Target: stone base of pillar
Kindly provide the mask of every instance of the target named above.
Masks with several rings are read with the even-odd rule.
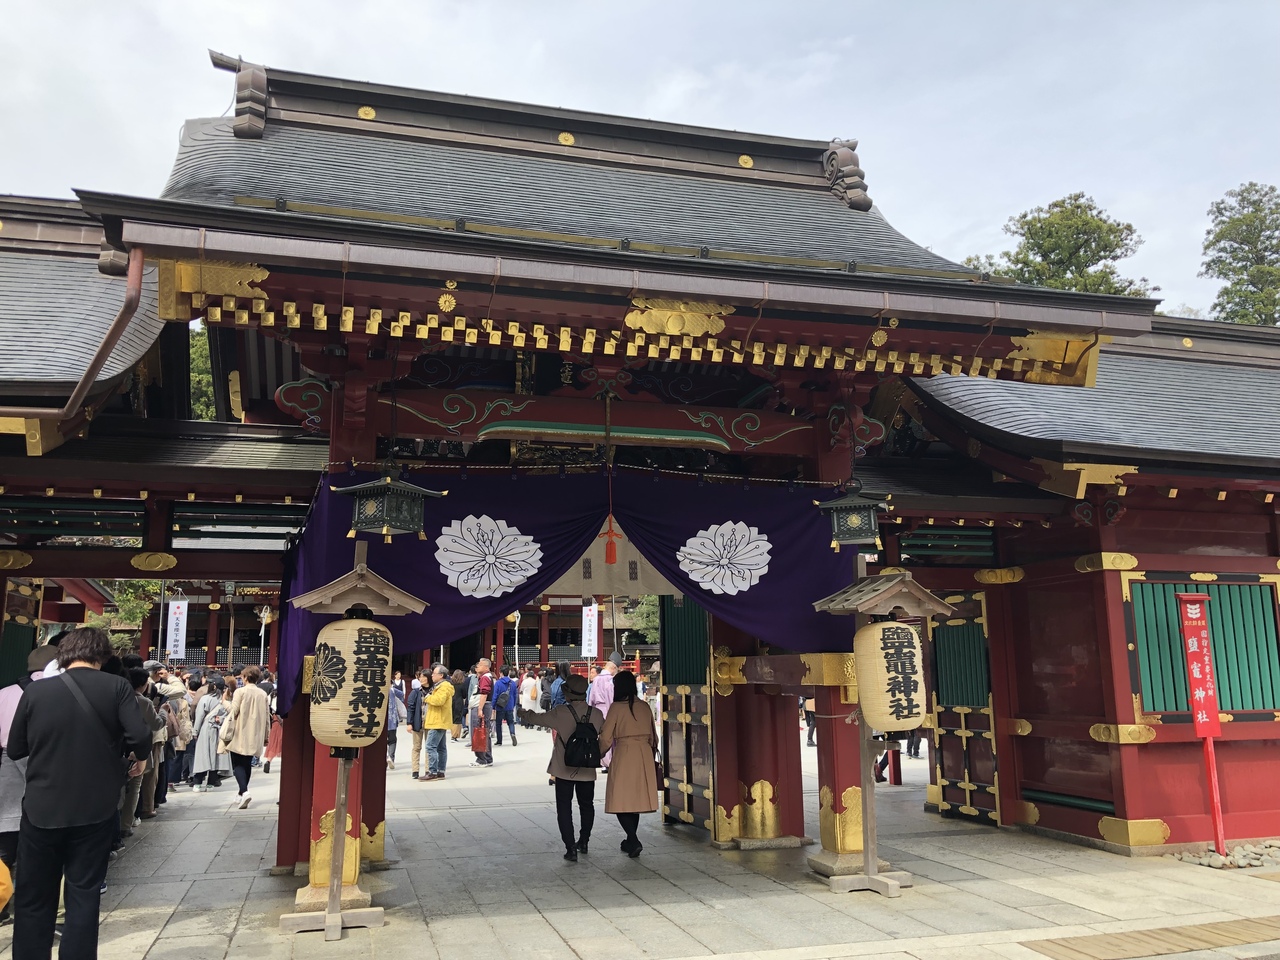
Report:
[[[807,858],[808,865],[816,873],[825,878],[832,892],[851,892],[861,890],[872,890],[885,896],[895,897],[900,895],[900,889],[912,886],[912,878],[909,872],[892,870],[889,862],[878,859],[878,872],[870,877],[863,873],[864,857],[861,852],[849,853],[838,853],[822,850]]]
[[[780,837],[763,839],[737,838],[724,846],[730,848],[736,848],[743,851],[752,851],[782,849],[793,849],[813,845],[816,841],[808,836],[782,836]]]
[[[870,876],[862,874],[827,878],[827,882],[831,892],[840,893],[869,890],[891,898],[900,897],[902,889],[912,886],[912,879],[910,873],[895,871]]]
[[[299,912],[325,911],[328,901],[328,888],[307,885],[299,889],[295,897],[295,906]],[[343,884],[341,896],[341,909],[344,911],[371,907],[372,895],[357,884]]]
[[[843,876],[863,873],[864,857],[861,852],[837,853],[823,849],[807,857],[808,866],[815,872],[825,877]],[[881,858],[878,862],[880,870],[891,870],[891,864]]]
[[[282,915],[279,924],[281,933],[288,934],[324,931],[326,941],[336,941],[341,939],[342,929],[382,927],[385,923],[384,908],[366,908],[348,909],[344,907],[340,912],[332,914],[325,912],[294,913]]]

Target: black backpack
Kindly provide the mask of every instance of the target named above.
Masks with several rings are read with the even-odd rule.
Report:
[[[600,767],[601,757],[598,732],[590,720],[590,706],[586,715],[580,718],[570,703],[566,704],[576,723],[575,729],[564,746],[564,764],[569,767],[596,769]]]

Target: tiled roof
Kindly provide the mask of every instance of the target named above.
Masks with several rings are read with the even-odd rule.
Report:
[[[1249,462],[1272,469],[1280,467],[1280,382],[1274,369],[1251,365],[1245,360],[1227,362],[1190,356],[1177,359],[1130,354],[1104,349],[1099,359],[1096,386],[1091,389],[1038,385],[945,375],[914,383],[914,388],[953,416],[965,421],[994,442],[1032,452],[1106,455],[1119,464],[1132,462],[1132,458],[1175,462]]]
[[[96,247],[90,255],[0,250],[0,391],[19,395],[38,385],[38,392],[51,392],[64,386],[68,391],[87,368],[124,301],[126,280],[99,273]],[[99,382],[113,379],[131,368],[152,346],[164,326],[157,316],[156,269],[151,267],[145,270],[141,305],[97,378]]]
[[[601,239],[675,245],[748,255],[815,259],[901,269],[972,273],[914,243],[890,226],[876,208],[863,212],[849,208],[822,184],[806,185],[703,176],[683,172],[612,165],[427,140],[404,139],[269,122],[260,139],[234,137],[231,120],[191,120],[185,126],[173,172],[162,196],[167,199],[231,206],[246,198],[268,205],[276,200],[341,208],[353,219],[432,218]],[[814,171],[820,171],[820,154],[814,154]]]

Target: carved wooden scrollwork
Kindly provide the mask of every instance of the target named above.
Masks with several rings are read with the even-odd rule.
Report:
[[[822,159],[824,171],[833,193],[852,209],[867,211],[872,208],[872,201],[866,191],[865,172],[860,166],[859,156],[856,152],[858,141],[833,139]]]

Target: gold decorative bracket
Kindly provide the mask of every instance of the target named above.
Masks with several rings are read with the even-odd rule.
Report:
[[[1147,846],[1162,845],[1168,841],[1170,834],[1170,827],[1161,819],[1149,819],[1127,820],[1108,816],[1100,819],[1098,827],[1099,835],[1106,841],[1126,846]]]
[[[1087,573],[1100,572],[1109,570],[1124,571],[1134,570],[1138,565],[1138,560],[1133,554],[1112,552],[1103,552],[1078,557],[1074,564],[1075,569],[1081,573]]]
[[[1122,745],[1133,745],[1149,743],[1156,739],[1156,731],[1154,727],[1142,723],[1137,724],[1095,724],[1090,727],[1089,732],[1091,738],[1097,742]]]
[[[1033,457],[1034,462],[1044,470],[1046,477],[1039,485],[1042,489],[1075,499],[1082,499],[1089,485],[1112,486],[1123,486],[1122,477],[1140,472],[1136,466],[1126,465],[1083,463],[1068,463],[1064,464]]]
[[[190,321],[194,310],[203,305],[203,299],[210,297],[225,297],[266,300],[268,295],[256,286],[268,278],[269,271],[255,264],[215,261],[161,260],[157,262],[158,272],[158,316],[164,320]]]
[[[629,329],[642,331],[649,334],[673,336],[693,336],[714,335],[719,333],[726,327],[723,317],[734,313],[734,306],[708,302],[699,302],[659,299],[635,298],[632,302],[634,309],[628,312],[624,320],[625,324]]]
[[[1010,584],[1022,581],[1026,574],[1022,567],[1014,566],[1005,568],[983,569],[975,571],[974,576],[975,581],[981,584],[990,585]]]

